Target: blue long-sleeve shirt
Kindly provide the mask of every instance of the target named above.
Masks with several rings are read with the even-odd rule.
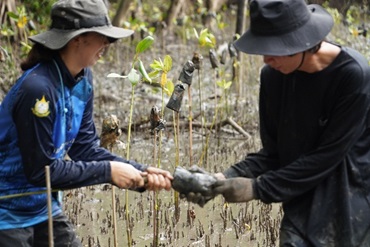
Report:
[[[55,189],[67,189],[103,183],[111,183],[111,170],[109,161],[122,161],[130,164],[142,171],[146,166],[119,157],[100,147],[93,119],[93,80],[91,71],[88,67],[82,71],[77,78],[74,79],[60,58],[56,57],[52,62],[39,64],[25,72],[9,92],[0,106],[0,196],[28,192],[45,190],[45,166],[50,165],[51,186]],[[46,193],[0,200],[0,230],[21,227],[26,227],[47,220]],[[55,215],[61,212],[59,203],[54,198],[53,205],[53,214]],[[72,160],[63,159],[67,153]]]

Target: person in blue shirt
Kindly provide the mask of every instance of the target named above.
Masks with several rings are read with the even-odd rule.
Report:
[[[132,189],[136,191],[170,189],[172,177],[170,172],[124,159],[101,147],[97,135],[93,119],[93,77],[90,67],[96,63],[110,44],[118,39],[130,36],[134,31],[112,26],[107,13],[107,8],[102,0],[60,0],[53,5],[51,13],[52,24],[50,29],[43,33],[30,37],[34,44],[27,58],[21,65],[24,72],[6,96],[0,106],[0,197],[16,194],[31,194],[26,196],[14,197],[0,200],[0,246],[32,246],[37,247],[48,246],[48,225],[47,194],[31,193],[45,190],[46,183],[45,174],[45,166],[50,166],[51,188],[56,189],[69,189],[105,183],[110,183],[120,188]],[[52,211],[54,231],[54,246],[81,246],[71,224],[63,213],[60,202],[53,196],[52,203]],[[65,160],[67,154],[71,159]]]
[[[281,202],[284,212],[280,230],[280,247],[370,247],[370,71],[369,62],[356,50],[330,42],[326,38],[334,24],[333,18],[325,9],[318,5],[306,5],[305,0],[250,0],[249,5],[250,27],[234,44],[239,51],[249,54],[261,55],[265,64],[260,73],[259,116],[262,147],[259,151],[249,154],[242,160],[223,171],[214,175],[219,179],[206,194],[189,193],[186,198],[201,205],[220,193],[227,202],[246,202],[256,199],[266,203]]]

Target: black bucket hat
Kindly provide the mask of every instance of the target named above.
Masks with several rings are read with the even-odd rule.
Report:
[[[234,44],[237,49],[243,52],[251,54],[263,55],[282,56],[295,54],[309,49],[320,43],[330,32],[334,24],[332,16],[320,6],[315,4],[307,5],[304,0],[252,0],[249,5],[250,17],[250,27]]]
[[[108,16],[108,10],[103,0],[61,0],[52,5],[51,15],[52,23],[50,29],[47,31],[28,38],[34,42],[38,43],[50,49],[55,50],[62,48],[73,38],[83,33],[90,32],[96,32],[108,37],[109,40],[112,41],[132,35],[134,31],[113,26]]]

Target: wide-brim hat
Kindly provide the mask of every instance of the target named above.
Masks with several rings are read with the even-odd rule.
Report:
[[[46,47],[53,50],[57,50],[65,46],[70,40],[79,35],[88,32],[96,32],[105,36],[112,41],[132,35],[134,31],[113,26],[108,16],[108,11],[105,3],[101,0],[61,0],[52,5],[51,15],[52,23],[49,30],[39,34],[29,37],[29,39]]]
[[[317,45],[328,35],[332,28],[334,23],[332,16],[326,10],[320,6],[315,4],[308,5],[302,0],[252,0],[249,5],[250,15],[250,27],[239,39],[234,42],[235,47],[241,51],[250,54],[278,56],[292,55],[309,49]]]

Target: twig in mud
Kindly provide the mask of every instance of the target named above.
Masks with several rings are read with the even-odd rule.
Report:
[[[233,127],[236,131],[246,137],[248,140],[252,138],[253,137],[232,119],[232,118],[228,117],[227,119],[221,120],[215,125],[222,127],[229,125]],[[132,129],[138,130],[147,129],[147,125],[149,122],[149,120],[142,120],[140,121],[132,124]],[[200,128],[204,127],[208,129],[212,127],[211,123],[206,124],[202,124],[201,122],[196,121],[192,121],[192,128]],[[189,125],[189,121],[183,121],[178,123],[178,126],[182,128],[187,128]],[[173,128],[174,124],[173,122],[166,122],[165,124],[165,128]],[[121,127],[122,132],[127,132],[128,127]]]
[[[247,137],[249,140],[251,137],[251,135],[242,128],[230,117],[228,117],[226,121],[235,129],[240,133]]]
[[[50,168],[49,166],[45,166],[46,181],[47,193],[47,198],[48,216],[48,233],[49,247],[54,247],[53,232],[53,225],[52,206],[52,198],[51,191],[50,172]]]

